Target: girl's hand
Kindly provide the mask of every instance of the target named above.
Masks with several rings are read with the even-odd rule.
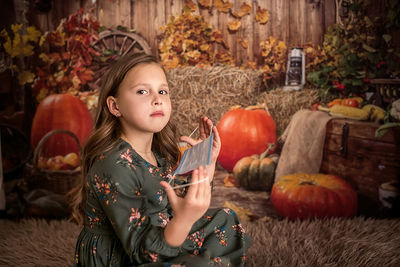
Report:
[[[221,143],[218,131],[216,126],[215,125],[214,127],[212,122],[209,118],[204,116],[200,118],[199,126],[200,134],[199,139],[196,140],[191,138],[187,136],[182,136],[181,135],[180,140],[185,142],[193,146],[201,142],[211,135],[211,128],[214,133],[214,137],[212,150],[211,161],[213,163],[215,163],[220,152],[221,147]]]
[[[172,188],[170,184],[164,181],[160,182],[161,186],[163,186],[166,191],[170,204],[174,212],[174,218],[179,221],[183,223],[194,224],[197,220],[202,217],[209,207],[211,199],[211,188],[210,181],[211,180],[207,179],[199,183],[196,182],[207,177],[207,170],[202,166],[198,167],[200,168],[194,170],[192,176],[191,182],[195,184],[190,185],[186,195],[184,198],[178,197]]]

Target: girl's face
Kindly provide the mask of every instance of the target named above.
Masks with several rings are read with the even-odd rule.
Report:
[[[162,68],[158,65],[154,63],[144,63],[136,66],[128,72],[119,87],[117,95],[114,99],[119,113],[119,117],[124,131],[147,133],[155,133],[161,131],[169,121],[171,113],[171,104],[166,76]]]

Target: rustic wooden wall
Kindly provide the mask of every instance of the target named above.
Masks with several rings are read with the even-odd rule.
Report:
[[[197,9],[196,14],[201,14],[214,29],[220,29],[231,50],[237,61],[256,61],[260,53],[259,43],[266,40],[271,36],[283,41],[290,46],[299,45],[309,42],[316,44],[322,44],[323,35],[329,26],[335,24],[335,0],[229,0],[233,5],[233,10],[238,12],[242,3],[252,4],[253,14],[245,16],[241,19],[242,25],[241,29],[235,33],[230,33],[227,28],[228,22],[234,18],[227,13],[220,13],[214,7],[211,11],[207,9]],[[185,0],[97,0],[95,13],[101,24],[108,27],[120,25],[135,29],[151,46],[153,53],[158,54],[157,48],[158,42],[157,37],[160,33],[160,27],[166,24],[171,16],[176,16],[180,14]],[[40,13],[31,8],[30,19],[35,24],[43,31],[51,30],[56,28],[61,18],[66,17],[80,7],[91,7],[94,0],[78,0],[64,1],[52,0],[52,9],[47,13]],[[269,11],[270,15],[269,21],[262,25],[255,21],[255,14],[258,6]],[[236,40],[240,37],[248,40],[248,49],[243,48]],[[193,0],[196,4],[197,0]]]

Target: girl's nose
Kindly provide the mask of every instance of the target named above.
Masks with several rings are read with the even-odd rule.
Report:
[[[160,96],[157,92],[155,95],[154,93],[153,104],[156,105],[161,105],[162,103],[162,101]]]

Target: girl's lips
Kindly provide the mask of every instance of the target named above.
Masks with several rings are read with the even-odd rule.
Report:
[[[153,113],[149,116],[155,117],[156,116],[164,116],[164,113],[161,111],[157,111]]]

